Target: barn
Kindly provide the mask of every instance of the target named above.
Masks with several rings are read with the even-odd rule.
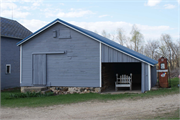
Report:
[[[26,38],[17,43],[17,46],[20,46],[20,84],[22,87],[35,86],[55,86],[78,87],[86,87],[101,88],[102,91],[115,88],[116,74],[128,74],[126,75],[132,74],[132,90],[136,89],[141,90],[142,93],[151,89],[155,85],[157,80],[156,75],[156,65],[158,62],[141,54],[136,52],[121,45],[113,41],[103,37],[95,33],[90,31],[71,24],[60,19],[56,19],[50,23],[39,30],[35,32]]]
[[[19,87],[20,85],[19,81],[20,77],[20,58],[19,47],[16,46],[16,43],[22,40],[28,36],[32,34],[32,32],[30,31],[18,22],[14,20],[9,19],[2,17],[0,17],[0,33],[1,39],[0,43],[1,49],[0,47],[1,52],[0,56],[1,60],[1,69],[0,67],[1,75],[1,90],[7,89],[10,88]]]

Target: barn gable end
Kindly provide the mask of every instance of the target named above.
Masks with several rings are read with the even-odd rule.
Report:
[[[60,23],[57,23],[47,29],[34,37],[29,41],[28,41],[22,45],[22,77],[21,86],[33,86],[38,84],[43,85],[50,86],[73,86],[82,87],[80,86],[98,87],[100,86],[99,79],[99,68],[96,66],[99,66],[99,43],[73,30],[68,28]],[[39,69],[41,70],[41,66],[37,66],[42,63],[42,61],[46,62],[46,66],[42,66],[42,69],[46,69],[46,82],[45,84],[42,84],[41,81],[34,81],[33,78],[37,78],[35,74],[44,74],[45,72],[38,70]],[[70,37],[66,38],[66,36],[62,38],[59,34],[61,30],[66,30],[70,32]],[[53,37],[54,31],[57,31],[57,37]],[[40,56],[45,54],[45,58]],[[40,73],[33,72],[35,70]]]

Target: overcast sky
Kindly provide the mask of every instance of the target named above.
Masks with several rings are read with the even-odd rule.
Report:
[[[92,31],[96,31],[100,34],[102,33],[102,29],[112,34],[116,34],[117,28],[121,28],[126,32],[124,32],[128,37],[130,32],[133,24],[136,24],[138,28],[144,36],[145,40],[155,39],[159,39],[161,35],[165,33],[170,34],[173,40],[177,40],[179,36],[179,31],[180,25],[178,22],[180,21],[179,17],[180,11],[180,0],[0,0],[1,8],[0,15],[3,17],[16,20],[33,32],[37,31],[39,29],[49,23],[58,18],[84,28]]]

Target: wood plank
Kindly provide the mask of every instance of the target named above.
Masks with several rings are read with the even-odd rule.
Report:
[[[116,87],[130,87],[130,84],[116,84]]]

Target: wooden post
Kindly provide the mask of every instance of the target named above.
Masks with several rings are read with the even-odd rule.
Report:
[[[116,74],[116,78],[115,87],[115,91],[117,91],[117,89],[116,85],[118,82],[118,74]]]

